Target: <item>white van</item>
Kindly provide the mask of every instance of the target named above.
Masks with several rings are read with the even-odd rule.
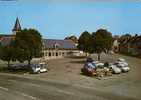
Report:
[[[46,64],[44,63],[41,63],[37,64],[31,64],[30,68],[31,66],[31,73],[38,73],[39,74],[40,73],[47,72]]]

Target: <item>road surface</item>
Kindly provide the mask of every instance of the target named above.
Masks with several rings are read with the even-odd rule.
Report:
[[[70,84],[60,83],[61,82],[47,81],[35,80],[18,77],[3,75],[1,75],[0,82],[0,100],[140,100],[136,98],[134,98],[118,95],[113,93],[109,93],[101,90],[88,88],[86,87],[79,86]]]

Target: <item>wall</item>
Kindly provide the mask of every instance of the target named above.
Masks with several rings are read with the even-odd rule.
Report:
[[[56,59],[70,56],[77,56],[79,54],[79,50],[60,50],[52,49],[50,50],[48,49],[43,51],[44,55],[44,58],[47,59]]]

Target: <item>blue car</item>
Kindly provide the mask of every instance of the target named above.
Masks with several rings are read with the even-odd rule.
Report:
[[[89,76],[93,76],[93,75],[96,70],[96,65],[92,62],[86,62],[81,70],[82,73],[88,75]]]

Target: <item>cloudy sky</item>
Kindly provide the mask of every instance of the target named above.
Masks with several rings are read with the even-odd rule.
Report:
[[[120,35],[126,33],[130,33],[134,34],[138,33],[141,34],[141,0],[0,0],[0,33],[3,33],[10,34],[14,24],[16,17],[18,16],[20,21],[23,28],[35,28],[39,30],[42,34],[44,38],[56,38],[62,39],[66,36],[72,35],[73,34],[77,36],[79,36],[81,32],[82,32],[86,30],[90,32],[93,32],[100,28],[105,28],[107,29],[114,34],[118,34]]]

